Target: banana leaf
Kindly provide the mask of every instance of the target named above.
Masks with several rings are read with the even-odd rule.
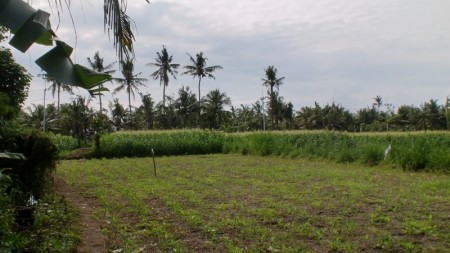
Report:
[[[73,64],[70,58],[70,54],[72,53],[73,49],[65,43],[61,41],[56,41],[56,46],[51,50],[36,60],[37,65],[41,67],[50,76],[56,80],[67,84],[80,87],[89,90],[106,81],[111,79],[111,75],[96,72],[78,64]]]
[[[0,4],[0,24],[8,28],[15,36],[10,41],[10,45],[11,45],[22,52],[26,52],[31,45],[36,42],[37,43],[45,45],[53,45],[52,38],[55,34],[51,29],[49,18],[50,14],[41,10],[36,11],[26,3],[20,0],[3,0]]]

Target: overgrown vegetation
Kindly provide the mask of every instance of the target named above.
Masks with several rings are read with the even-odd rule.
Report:
[[[153,177],[152,158],[97,159],[64,161],[59,165],[57,173],[86,196],[96,198],[102,207],[96,217],[104,224],[108,224],[102,232],[110,238],[109,249],[125,252],[143,251],[148,252],[396,252],[443,252],[450,247],[448,228],[450,178],[446,175],[392,170],[388,167],[341,164],[332,162],[302,159],[285,159],[278,157],[243,156],[239,154],[211,155],[162,157],[157,159],[158,175]]]
[[[229,134],[213,131],[188,131],[161,131],[119,132],[101,136],[98,141],[94,156],[107,158],[134,157],[146,157],[152,155],[152,148],[157,156],[193,154],[238,153],[245,155],[249,154],[265,156],[272,155],[295,158],[327,159],[343,163],[350,163],[355,162],[369,165],[390,164],[409,170],[426,170],[450,172],[450,154],[447,150],[450,146],[450,134],[443,132],[423,133],[355,134],[332,132],[260,132],[240,134]]]
[[[31,78],[24,68],[15,62],[9,50],[0,47],[0,155],[0,252],[72,252],[77,242],[76,230],[73,221],[74,213],[62,199],[51,194],[52,173],[54,172],[58,151],[50,136],[38,130],[24,127],[19,121],[20,107],[27,97],[29,84]],[[4,29],[0,29],[1,34]]]

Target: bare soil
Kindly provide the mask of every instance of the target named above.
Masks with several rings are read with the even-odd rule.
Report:
[[[77,252],[82,253],[99,253],[108,252],[107,245],[107,238],[103,235],[101,231],[103,224],[94,217],[95,212],[98,207],[98,203],[93,198],[89,198],[84,196],[78,192],[71,186],[66,183],[63,179],[56,177],[55,180],[55,188],[56,192],[64,196],[71,205],[79,211],[79,222],[81,233],[81,241],[77,249]]]

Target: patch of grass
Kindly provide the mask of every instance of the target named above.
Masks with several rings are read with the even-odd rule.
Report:
[[[62,161],[57,170],[58,174],[83,193],[96,198],[103,206],[98,218],[112,223],[106,232],[117,240],[117,247],[131,252],[143,247],[152,252],[163,252],[175,249],[179,252],[201,251],[206,252],[361,252],[393,252],[410,251],[437,252],[450,248],[449,228],[450,176],[433,173],[416,173],[377,166],[354,165],[302,159],[286,159],[271,157],[229,155],[209,155],[161,157],[156,159],[158,171],[156,178],[153,174],[153,163],[151,158],[137,158]]]

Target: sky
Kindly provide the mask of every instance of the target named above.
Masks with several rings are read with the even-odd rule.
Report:
[[[278,92],[286,102],[292,102],[295,110],[318,103],[324,105],[333,103],[338,104],[353,112],[372,105],[376,96],[382,97],[385,104],[392,104],[394,109],[402,105],[413,105],[418,106],[431,99],[437,99],[439,104],[443,104],[450,93],[450,0],[279,0],[275,1],[263,0],[248,1],[228,0],[154,0],[149,4],[144,0],[128,0],[127,13],[136,23],[135,60],[136,73],[143,72],[139,77],[148,78],[147,87],[140,88],[141,93],[149,93],[156,102],[162,101],[162,88],[158,80],[153,80],[149,75],[157,69],[146,65],[155,61],[156,54],[165,45],[174,62],[184,66],[190,64],[188,54],[193,55],[202,51],[207,58],[207,65],[220,65],[224,68],[213,73],[216,79],[203,79],[201,85],[201,96],[214,89],[218,89],[230,96],[233,106],[250,105],[267,94],[267,89],[262,85],[265,69],[272,64],[278,71],[278,77],[286,77]],[[103,20],[103,0],[85,0],[71,1],[70,12],[64,7],[59,16],[55,6],[49,6],[48,0],[30,0],[31,6],[51,13],[52,26],[59,38],[75,48],[71,59],[76,63],[87,66],[87,57],[92,57],[97,50],[108,64],[117,60],[112,42],[104,31]],[[36,75],[42,73],[34,61],[52,48],[34,45],[24,54],[12,48],[14,57],[34,76],[26,105],[43,103],[45,83]],[[178,89],[187,85],[197,94],[198,80],[186,75],[178,75],[177,80],[171,79],[165,95],[177,97]],[[128,104],[126,92],[107,93],[104,100],[111,101],[116,97],[124,105]],[[61,103],[68,102],[74,97],[66,94],[61,99]],[[84,90],[74,90],[77,95],[88,96]],[[112,91],[118,84],[110,84],[106,86]],[[47,103],[56,101],[48,93]],[[98,100],[92,100],[91,105],[98,108]],[[138,95],[132,104],[139,105]],[[113,77],[120,77],[120,71],[116,71]],[[115,69],[120,69],[116,62]]]

